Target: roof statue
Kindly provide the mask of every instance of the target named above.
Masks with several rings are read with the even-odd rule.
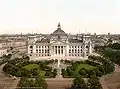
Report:
[[[58,26],[58,28],[61,28],[60,23],[59,21]]]

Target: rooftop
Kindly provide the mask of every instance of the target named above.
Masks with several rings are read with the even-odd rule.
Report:
[[[58,23],[58,27],[57,30],[56,30],[50,35],[67,35],[61,28],[60,23]]]

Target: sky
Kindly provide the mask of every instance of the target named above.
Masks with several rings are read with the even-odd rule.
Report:
[[[95,33],[100,34],[115,33],[119,34],[120,32],[120,0],[0,0],[0,34],[13,34],[24,33],[22,34],[31,33],[45,33],[49,34],[56,30],[57,28],[58,23],[60,22],[62,30],[63,30],[67,33],[75,34],[80,33]]]

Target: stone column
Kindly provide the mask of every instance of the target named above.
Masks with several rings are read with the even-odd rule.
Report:
[[[32,45],[29,45],[28,48],[28,54],[32,53],[30,51],[30,46]]]
[[[65,49],[66,51],[66,56],[70,55],[69,54],[69,45],[67,45]]]
[[[91,40],[89,43],[89,52],[91,55],[92,51]]]
[[[55,56],[55,46],[53,46],[53,53]]]
[[[35,56],[36,52],[36,45],[33,45],[33,56]]]
[[[61,54],[61,45],[60,47],[60,56]]]
[[[53,52],[52,47],[53,46],[49,46],[49,53],[52,57],[53,55],[52,50]]]
[[[66,57],[66,48],[67,47],[63,46],[63,53]]]

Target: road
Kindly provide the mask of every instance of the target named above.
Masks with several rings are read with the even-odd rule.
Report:
[[[72,84],[72,80],[74,79],[70,78],[48,78],[50,79],[45,79],[47,83],[48,87],[47,89],[63,89],[70,88]]]
[[[7,77],[5,73],[2,71],[4,64],[0,66],[0,89],[15,89],[15,88],[17,85],[19,81],[20,80],[15,80],[12,78]]]
[[[106,75],[100,78],[100,82],[103,88],[104,89],[117,89],[117,85],[118,87],[120,84],[120,66],[119,66],[115,64],[115,71],[112,73],[108,75]]]

